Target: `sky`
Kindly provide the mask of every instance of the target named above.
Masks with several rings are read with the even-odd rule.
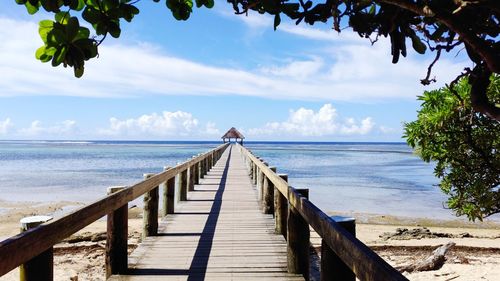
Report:
[[[34,52],[43,44],[38,34],[38,21],[52,17],[43,13],[31,16],[13,0],[0,2],[0,139],[32,140],[216,140],[231,127],[237,127],[248,140],[313,141],[402,141],[403,123],[415,120],[420,103],[416,98],[426,90],[432,90],[448,83],[470,64],[461,54],[443,55],[433,72],[439,82],[425,87],[419,84],[434,56],[416,54],[413,50],[397,64],[391,64],[389,40],[382,38],[374,45],[347,28],[339,34],[331,29],[332,23],[296,26],[293,21],[284,18],[277,30],[273,30],[273,18],[254,13],[234,15],[231,6],[223,1],[217,1],[213,9],[195,9],[188,21],[176,21],[164,4],[141,0],[137,5],[142,12],[130,23],[122,22],[122,35],[118,40],[108,37],[99,48],[99,58],[87,62],[84,77],[74,79],[72,69],[43,64],[35,59]]]

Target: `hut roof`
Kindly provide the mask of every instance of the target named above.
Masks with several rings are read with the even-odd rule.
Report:
[[[246,138],[235,128],[233,127],[230,129],[221,137],[222,139],[227,138],[237,138],[242,139]]]

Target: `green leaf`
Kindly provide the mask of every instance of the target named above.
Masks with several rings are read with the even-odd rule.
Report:
[[[17,4],[22,5],[23,5],[28,1],[26,0],[15,0]]]
[[[83,65],[80,67],[74,67],[74,76],[77,78],[81,78],[83,76],[84,72],[84,67]]]
[[[74,41],[76,41],[82,39],[88,39],[90,35],[90,33],[89,29],[84,27],[80,27],[76,35],[73,40]]]
[[[279,13],[275,15],[274,20],[274,29],[275,31],[281,22],[280,14]]]
[[[38,12],[39,10],[39,6],[40,8],[39,4],[36,6],[32,5],[29,1],[25,3],[25,8],[26,6],[27,12],[31,15],[32,15]]]
[[[52,28],[54,24],[55,23],[51,20],[43,20],[39,22],[39,28]]]
[[[62,30],[55,28],[48,33],[47,38],[47,44],[51,46],[57,46],[66,42],[66,35]]]
[[[206,0],[205,3],[205,7],[209,8],[213,8],[214,6],[214,0]]]
[[[67,24],[68,20],[69,20],[70,16],[69,12],[59,12],[55,14],[55,21],[61,24]]]
[[[52,66],[55,67],[61,64],[65,60],[66,54],[68,50],[66,46],[61,46],[55,53],[53,58],[52,61]]]
[[[109,22],[108,27],[108,31],[112,37],[117,38],[120,36],[121,32],[121,30],[119,24],[115,22]]]
[[[92,24],[95,24],[100,21],[101,16],[101,12],[91,7],[86,7],[82,13],[82,18],[86,21]]]
[[[118,0],[103,0],[102,2],[102,6],[105,12],[106,11],[107,11],[118,8],[120,4],[120,1]]]
[[[410,37],[412,41],[412,46],[417,53],[421,54],[425,54],[427,48],[426,46],[420,39],[416,34],[411,34]]]
[[[77,34],[78,34],[80,26],[79,23],[78,18],[74,17],[71,17],[68,21],[67,25],[66,26],[66,33],[67,41],[73,41]]]
[[[38,48],[35,54],[35,56],[39,61],[41,57],[43,55],[45,55],[45,51],[46,47],[45,46],[41,46],[43,47]]]

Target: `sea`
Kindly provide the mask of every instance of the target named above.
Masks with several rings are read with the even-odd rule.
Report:
[[[433,175],[434,163],[426,163],[413,153],[412,149],[404,143],[306,142],[246,142],[245,146],[273,166],[277,167],[279,173],[289,174],[289,183],[294,187],[310,189],[310,200],[325,212],[348,213],[356,213],[436,219],[457,219],[452,211],[446,208],[446,197],[437,186],[440,181]],[[21,201],[44,202],[60,201],[81,202],[92,202],[105,195],[107,187],[118,185],[130,185],[141,180],[144,173],[157,173],[162,171],[164,166],[173,166],[193,156],[218,146],[221,142],[191,141],[0,141],[0,212],[2,211],[1,201]]]

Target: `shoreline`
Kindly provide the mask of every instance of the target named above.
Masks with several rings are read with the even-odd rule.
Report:
[[[451,241],[457,243],[447,256],[447,261],[441,269],[434,271],[410,273],[404,275],[411,280],[495,280],[495,276],[500,276],[500,223],[493,222],[479,223],[389,216],[373,214],[351,213],[356,219],[356,237],[370,247],[389,263],[394,266],[400,266],[426,257],[437,247]],[[55,245],[55,280],[104,280],[104,257],[106,220],[101,218],[70,237],[79,241],[70,243],[64,241]],[[68,201],[54,202],[24,202],[0,201],[4,213],[0,221],[0,241],[19,233],[19,221],[22,217],[34,215],[52,215],[56,218],[76,208],[83,207],[85,203]],[[142,208],[135,206],[129,208],[129,253],[133,250],[141,240],[142,222]],[[450,237],[400,237],[396,234],[405,228],[410,232],[416,229],[420,231],[446,235]],[[1,277],[0,281],[18,280],[18,270],[16,269]],[[311,232],[311,243],[317,251],[321,241],[317,233]],[[339,212],[328,212],[329,215],[339,215]]]

